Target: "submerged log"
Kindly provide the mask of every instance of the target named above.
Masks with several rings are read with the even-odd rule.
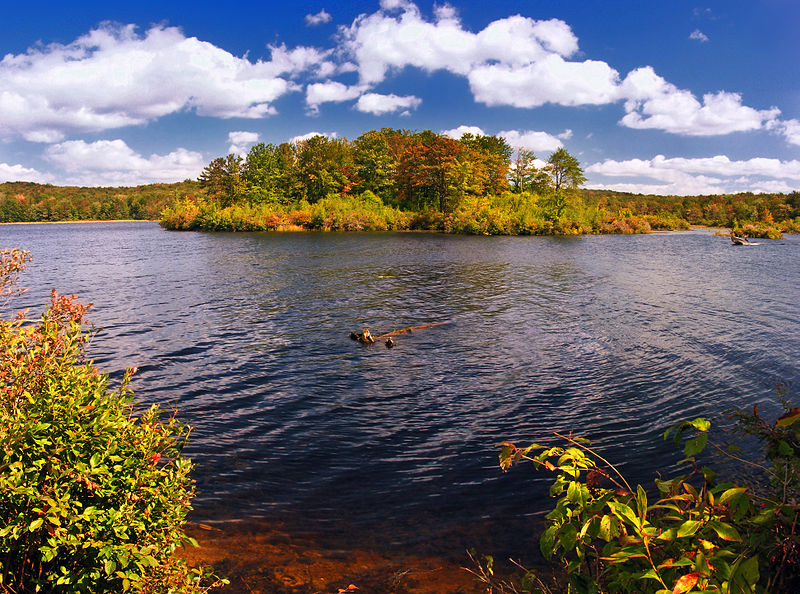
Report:
[[[424,324],[405,328],[382,334],[376,337],[378,339],[387,338],[403,334],[410,333],[417,330],[421,329],[434,327],[443,325],[449,322],[435,322],[437,323]]]
[[[373,344],[378,340],[385,339],[385,344],[387,348],[392,348],[395,344],[392,337],[413,332],[417,330],[439,326],[446,324],[448,322],[437,322],[409,327],[396,330],[376,336],[372,335],[368,328],[364,328],[360,333],[352,332],[349,335],[350,339],[354,340],[363,344]]]

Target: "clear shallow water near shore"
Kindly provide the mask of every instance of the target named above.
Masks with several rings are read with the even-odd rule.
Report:
[[[633,480],[650,482],[654,470],[679,459],[672,444],[661,439],[662,430],[678,420],[703,415],[722,421],[725,408],[758,403],[762,412],[778,412],[777,384],[782,382],[797,400],[800,354],[800,239],[796,236],[738,248],[707,230],[637,236],[593,236],[573,238],[443,236],[435,234],[345,234],[323,233],[241,234],[170,233],[151,223],[0,226],[0,246],[28,248],[36,260],[22,281],[31,290],[15,305],[40,310],[52,287],[95,303],[93,322],[102,329],[91,346],[95,361],[117,381],[124,366],[139,366],[134,385],[139,400],[177,407],[181,418],[196,427],[188,452],[197,464],[196,519],[203,521],[261,518],[339,539],[370,534],[379,542],[407,545],[452,533],[459,543],[514,549],[533,536],[527,528],[552,503],[546,495],[551,477],[524,467],[503,475],[497,466],[497,441],[543,441],[555,429],[588,437]],[[441,321],[449,323],[398,337],[395,349],[361,346],[348,339],[348,332],[366,327],[376,334],[403,327]]]

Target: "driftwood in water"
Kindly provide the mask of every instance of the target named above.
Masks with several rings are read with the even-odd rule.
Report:
[[[382,334],[375,338],[378,339],[386,338],[408,333],[421,329],[439,326],[446,324],[448,322],[439,322],[433,323],[409,327]]]
[[[387,348],[392,348],[395,344],[392,337],[403,334],[410,333],[417,330],[427,328],[439,326],[446,324],[447,322],[432,323],[414,326],[392,331],[378,336],[373,336],[369,330],[365,327],[360,333],[350,332],[350,338],[363,344],[372,344],[381,339],[385,339],[385,344]]]

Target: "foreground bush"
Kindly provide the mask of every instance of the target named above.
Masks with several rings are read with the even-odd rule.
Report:
[[[558,557],[565,573],[570,591],[581,593],[635,593],[678,594],[689,592],[750,593],[792,593],[800,591],[800,408],[784,406],[787,412],[774,423],[767,423],[756,410],[735,412],[738,431],[757,437],[765,447],[766,462],[752,462],[740,457],[733,445],[728,451],[713,445],[736,461],[763,472],[762,484],[747,486],[717,481],[712,469],[698,466],[697,457],[709,443],[708,436],[709,423],[702,418],[680,424],[667,431],[683,448],[687,472],[668,480],[656,480],[657,491],[648,493],[640,484],[633,488],[614,466],[589,447],[586,440],[559,435],[567,445],[547,447],[534,444],[523,449],[505,442],[499,460],[504,470],[525,459],[558,475],[549,493],[558,498],[555,509],[547,515],[547,526],[540,540],[541,553],[547,558]],[[522,581],[524,591],[549,591],[547,585],[531,572]]]
[[[127,370],[118,391],[110,391],[106,374],[101,374],[83,355],[91,334],[85,329],[87,307],[53,292],[51,304],[39,320],[32,324],[19,314],[12,321],[0,320],[0,592],[200,592],[209,580],[172,556],[176,548],[191,541],[182,530],[193,493],[190,461],[180,455],[190,431],[172,416],[164,418],[155,406],[139,412],[127,384],[135,370]],[[0,296],[7,292],[27,259],[27,253],[0,251]]]

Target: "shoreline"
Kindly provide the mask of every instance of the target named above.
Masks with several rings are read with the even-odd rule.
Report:
[[[80,224],[85,223],[110,223],[133,222],[158,222],[157,220],[147,219],[112,219],[108,220],[87,219],[83,220],[70,220],[48,221],[27,221],[5,222],[0,222],[0,225],[26,225],[49,224],[67,224],[76,223]]]

